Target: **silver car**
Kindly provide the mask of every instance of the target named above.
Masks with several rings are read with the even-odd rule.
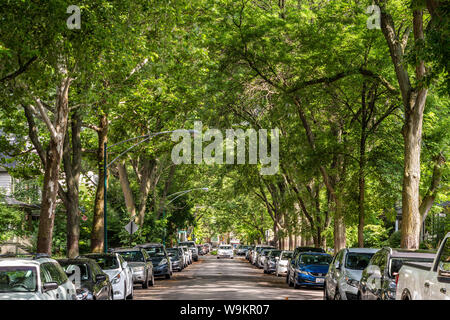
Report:
[[[331,263],[327,274],[325,278],[324,293],[324,299],[345,300],[353,300],[357,299],[358,289],[359,282],[362,276],[362,272],[366,267],[372,257],[379,249],[367,248],[347,248],[339,251]]]
[[[10,258],[0,259],[0,300],[77,300],[77,295],[75,286],[68,278],[64,271],[56,260],[46,257],[30,257],[28,258]]]
[[[287,273],[287,268],[289,260],[293,255],[293,251],[287,251],[285,250],[281,252],[280,256],[276,258],[276,261],[275,274],[277,277],[281,275],[286,275]]]

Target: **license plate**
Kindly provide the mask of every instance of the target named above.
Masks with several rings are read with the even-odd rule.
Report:
[[[316,278],[316,283],[324,283],[324,278]]]

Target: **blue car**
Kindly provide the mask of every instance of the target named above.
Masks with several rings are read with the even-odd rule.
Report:
[[[291,267],[294,272],[289,274],[288,283],[290,287],[294,286],[295,290],[301,286],[318,287],[324,287],[324,279],[328,271],[330,264],[332,260],[332,256],[328,254],[324,253],[312,252],[302,252],[296,260],[291,260]]]

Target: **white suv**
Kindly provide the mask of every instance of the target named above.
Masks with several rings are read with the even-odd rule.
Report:
[[[232,259],[233,259],[233,249],[231,245],[220,245],[218,249],[217,255],[217,259],[218,259],[222,257],[228,257]]]
[[[76,289],[74,285],[68,278],[66,274],[56,260],[45,257],[37,257],[31,258],[4,258],[0,259],[0,300],[76,300]]]

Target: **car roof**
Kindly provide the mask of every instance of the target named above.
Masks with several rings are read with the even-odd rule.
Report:
[[[49,258],[42,258],[34,259],[30,257],[31,258],[17,258],[9,257],[7,258],[1,258],[0,261],[0,266],[18,266],[22,265],[31,266],[38,266],[43,263],[50,262],[52,263],[57,262],[53,259]]]
[[[81,255],[76,259],[88,258],[95,257],[111,257],[116,258],[117,256],[117,254],[115,253],[89,253]]]
[[[330,254],[321,252],[315,252],[308,251],[304,252],[300,252],[299,255],[326,255],[331,256]]]
[[[347,252],[358,253],[375,253],[381,249],[378,248],[348,248],[343,250],[347,250]]]
[[[135,246],[135,248],[142,248],[146,249],[144,248],[155,247],[164,247],[164,245],[160,243],[146,243],[144,244],[143,244]]]
[[[56,260],[60,263],[77,264],[84,263],[90,264],[94,262],[96,262],[95,261],[89,258],[85,258],[80,257],[80,258],[70,259],[68,258],[58,259]]]
[[[411,250],[396,248],[387,248],[385,249],[390,250],[390,253],[391,257],[396,258],[396,257],[401,258],[417,258],[430,259],[430,260],[434,259],[436,253],[435,251],[423,250]]]
[[[113,250],[113,252],[117,252],[118,253],[122,252],[137,251],[141,251],[142,248],[138,248],[136,247],[134,248],[118,248]]]

